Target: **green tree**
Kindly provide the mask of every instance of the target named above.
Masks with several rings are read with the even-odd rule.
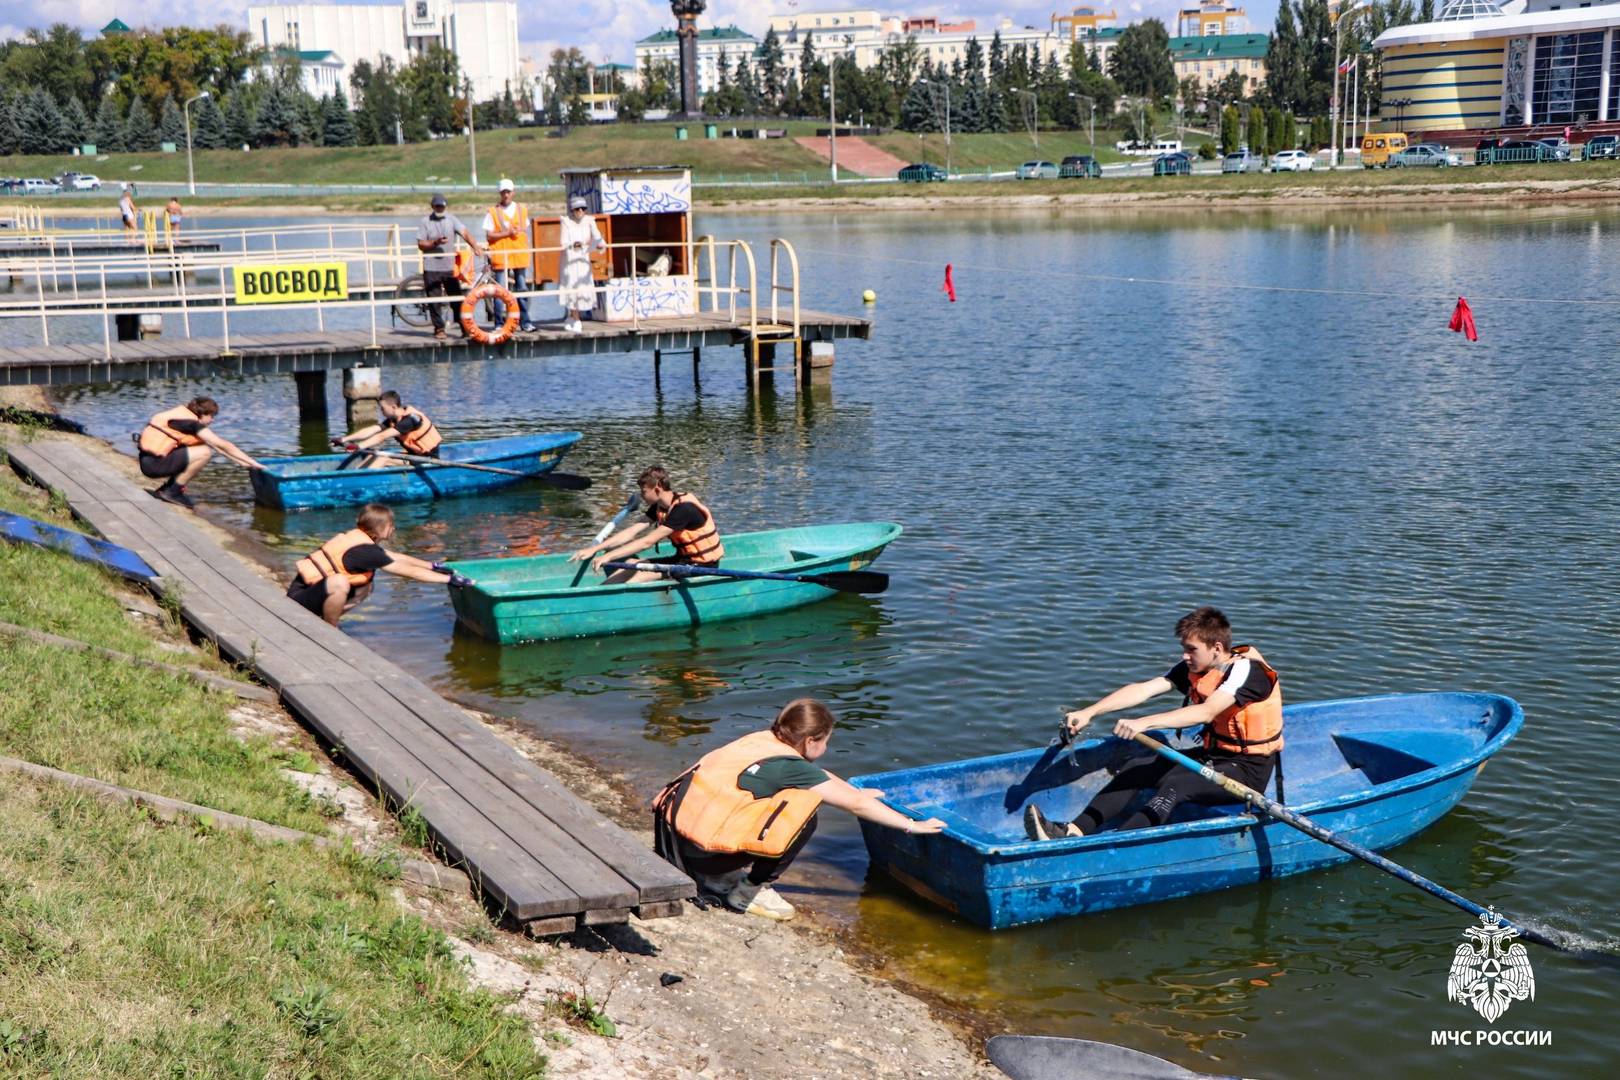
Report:
[[[1266,59],[1267,74],[1264,92],[1270,101],[1285,109],[1295,107],[1303,101],[1305,94],[1305,73],[1302,50],[1295,22],[1292,0],[1280,0],[1275,26],[1269,43]]]
[[[359,110],[356,120],[357,134],[362,144],[393,144],[396,136],[396,124],[400,121],[403,102],[393,61],[385,57],[375,66],[364,60],[355,63],[351,72],[350,83]]]
[[[404,112],[407,140],[422,141],[432,134],[449,134],[459,131],[462,125],[458,123],[456,102],[461,84],[458,62],[454,54],[440,45],[434,43],[416,57],[399,73],[399,86],[405,103]],[[577,84],[568,91],[575,95],[585,91]],[[578,62],[580,73],[584,73],[584,63],[581,55]],[[578,54],[578,49],[572,49],[570,54]]]
[[[253,144],[256,127],[257,104],[248,88],[244,85],[231,94],[225,109],[225,117],[227,145],[232,148]]]
[[[4,86],[0,86],[0,157],[21,153],[21,141],[20,106],[15,97]]]
[[[784,48],[773,26],[768,31],[761,44],[759,60],[762,104],[766,112],[779,113],[783,102],[787,73]]]
[[[93,96],[94,79],[86,58],[86,45],[80,31],[65,23],[55,23],[45,30],[30,29],[0,53],[0,84],[12,87],[19,93],[29,97],[34,90],[45,90],[57,103],[71,96],[86,100]]]
[[[1332,124],[1330,118],[1324,114],[1319,114],[1311,118],[1309,126],[1308,148],[1312,150],[1318,150],[1328,146],[1331,141],[1331,130]]]
[[[1282,114],[1283,120],[1284,148],[1297,148],[1298,142],[1297,121],[1292,111],[1284,111]]]
[[[193,146],[200,149],[222,149],[229,145],[226,118],[211,93],[210,96],[199,100],[192,108]]]
[[[1421,0],[1418,13],[1417,21],[1421,23],[1426,23],[1434,21],[1435,15],[1435,5],[1434,0]]]
[[[1282,109],[1272,105],[1267,111],[1268,144],[1272,153],[1295,148],[1293,133]]]
[[[83,105],[77,96],[70,95],[63,104],[61,112],[65,126],[70,136],[69,149],[79,146],[90,137],[91,125],[89,117]]]
[[[172,96],[165,96],[161,102],[158,125],[159,141],[172,144],[179,148],[183,148],[186,142],[184,116]]]
[[[297,104],[278,81],[272,80],[263,91],[253,120],[250,141],[255,147],[296,147],[302,140],[302,123]]]
[[[57,154],[71,150],[73,138],[64,121],[61,111],[52,95],[42,88],[35,88],[24,99],[19,110],[19,149],[24,154]]]
[[[131,152],[148,152],[158,149],[158,136],[150,115],[141,99],[135,98],[131,103],[126,119],[123,135],[124,148]]]
[[[1177,81],[1168,43],[1168,35],[1163,23],[1155,18],[1128,26],[1120,35],[1109,59],[1110,74],[1125,93],[1157,100],[1175,93]]]
[[[323,145],[341,147],[355,146],[358,140],[353,117],[342,89],[338,89],[323,101]]]
[[[121,152],[124,148],[123,132],[124,122],[114,97],[109,95],[101,98],[91,128],[93,141],[100,152]]]
[[[1327,114],[1334,74],[1334,31],[1326,0],[1298,0],[1296,11],[1303,72],[1303,89],[1299,100],[1283,104],[1315,114]]]
[[[1270,152],[1267,118],[1264,109],[1257,106],[1251,106],[1245,110],[1245,140],[1252,153],[1263,158]]]
[[[1231,153],[1236,151],[1241,142],[1241,119],[1238,109],[1233,105],[1228,105],[1221,112],[1221,148],[1223,153]]]

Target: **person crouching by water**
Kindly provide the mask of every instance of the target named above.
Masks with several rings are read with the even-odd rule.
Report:
[[[602,573],[603,563],[621,560],[652,547],[667,538],[675,549],[674,555],[645,560],[652,563],[717,566],[724,555],[724,547],[712,516],[704,504],[691,493],[674,493],[667,471],[660,466],[652,466],[643,471],[638,480],[641,499],[647,504],[646,520],[630,525],[599,543],[570,554],[570,563],[593,557],[592,570]],[[663,576],[654,572],[618,570],[605,579],[607,584],[630,583],[656,580]]]
[[[1219,610],[1209,606],[1197,608],[1176,622],[1175,632],[1182,645],[1182,660],[1162,676],[1122,687],[1089,706],[1069,713],[1065,719],[1070,734],[1076,734],[1098,716],[1134,707],[1173,690],[1184,696],[1181,708],[1137,718],[1119,720],[1113,731],[1126,740],[1141,732],[1205,725],[1202,747],[1187,755],[1258,792],[1264,792],[1275,768],[1279,771],[1283,737],[1282,699],[1279,676],[1250,645],[1232,648],[1230,622]],[[1163,825],[1182,802],[1209,806],[1239,801],[1218,785],[1151,751],[1127,761],[1077,818],[1067,823],[1052,823],[1033,802],[1025,810],[1025,829],[1031,840],[1047,840],[1094,834],[1128,807],[1140,790],[1153,789],[1153,797],[1118,827],[1123,830]]]
[[[374,503],[366,505],[358,515],[355,528],[336,535],[309,555],[297,561],[295,577],[287,589],[287,596],[335,627],[343,615],[369,596],[376,572],[381,570],[412,580],[463,587],[474,583],[471,579],[415,557],[389,550],[383,546],[395,533],[394,513],[384,505]]]
[[[791,919],[796,909],[771,888],[814,834],[818,812],[823,804],[847,810],[859,818],[910,833],[939,833],[946,824],[937,818],[916,821],[883,804],[881,791],[859,789],[813,763],[826,752],[836,719],[822,702],[804,697],[783,707],[769,730],[753,732],[707,754],[663,789],[654,801],[655,850],[661,857],[692,877],[704,894],[718,898],[731,910],[777,920]]]
[[[391,389],[380,396],[378,406],[384,417],[379,423],[366,426],[332,441],[334,446],[364,452],[378,446],[390,439],[397,439],[404,452],[415,455],[438,458],[442,437],[429,417],[414,407],[404,405],[399,394]],[[400,462],[385,456],[371,455],[368,465],[372,467],[396,467]]]
[[[158,499],[188,508],[194,508],[194,501],[186,494],[185,486],[210,460],[215,449],[236,463],[250,469],[263,469],[263,465],[233,443],[210,430],[220,411],[217,401],[200,395],[186,404],[157,413],[136,437],[139,466],[143,475],[152,479],[164,479],[164,483],[149,493]]]

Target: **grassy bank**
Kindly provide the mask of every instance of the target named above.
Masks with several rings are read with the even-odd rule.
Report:
[[[506,1011],[507,1000],[470,988],[443,935],[403,912],[394,895],[394,861],[302,846],[273,845],[199,824],[166,823],[136,809],[7,774],[0,782],[0,1066],[8,1075],[94,1077],[163,1076],[430,1076],[536,1077],[544,1071],[525,1022]],[[280,773],[301,755],[232,734],[231,700],[165,674],[112,661],[8,640],[0,651],[0,753],[310,831],[324,831],[324,811]],[[3,544],[0,548],[0,606],[6,620],[174,663],[200,663],[157,645],[174,631],[135,626],[117,601],[113,580],[55,553]],[[0,469],[0,507],[63,524],[66,515]]]

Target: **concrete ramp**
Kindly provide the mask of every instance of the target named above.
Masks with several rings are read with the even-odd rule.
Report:
[[[837,141],[839,170],[852,172],[865,177],[895,177],[900,170],[910,163],[895,156],[877,147],[858,136],[840,136]],[[825,137],[795,137],[799,145],[816,154],[824,161],[830,161],[829,139]]]

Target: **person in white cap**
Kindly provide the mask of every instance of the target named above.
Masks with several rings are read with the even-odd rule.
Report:
[[[591,260],[592,253],[605,250],[607,246],[593,217],[587,215],[588,203],[584,197],[576,195],[568,200],[568,215],[561,222],[560,243],[563,250],[559,299],[567,313],[564,329],[575,334],[583,331],[581,315],[595,307],[595,288]]]
[[[482,223],[492,270],[500,283],[515,293],[522,293],[527,289],[532,258],[528,235],[529,217],[526,207],[514,199],[514,181],[502,177],[497,186],[498,202],[487,211]],[[518,304],[521,314],[520,330],[532,333],[536,328],[530,317],[529,297],[519,295]],[[495,304],[495,316],[498,321],[506,319],[505,305],[498,300]]]

